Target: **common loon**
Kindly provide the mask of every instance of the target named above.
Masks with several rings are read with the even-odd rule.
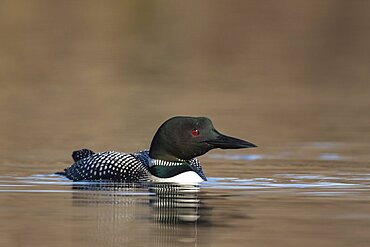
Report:
[[[214,148],[229,149],[249,148],[257,146],[249,142],[222,134],[215,129],[210,119],[203,117],[190,117],[178,116],[169,119],[162,124],[157,131],[151,143],[150,149],[132,153],[124,153],[111,151],[96,153],[88,149],[84,149],[73,152],[72,156],[75,163],[61,172],[57,173],[75,181],[84,181],[105,180],[127,182],[143,182],[148,181],[189,183],[206,181],[207,179],[203,171],[199,161],[196,157],[204,154]]]

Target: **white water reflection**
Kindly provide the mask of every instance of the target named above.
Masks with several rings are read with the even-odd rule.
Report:
[[[348,173],[346,174],[338,174],[332,176],[321,174],[274,174],[270,177],[259,177],[246,179],[244,178],[235,178],[210,177],[207,181],[200,184],[200,189],[208,189],[245,190],[246,192],[253,190],[273,191],[277,189],[302,189],[302,191],[294,191],[294,193],[306,193],[305,189],[333,189],[337,190],[344,189],[357,189],[361,188],[366,190],[370,189],[370,174],[360,174]],[[38,175],[23,177],[0,177],[0,192],[21,192],[36,193],[51,192],[49,193],[74,192],[86,188],[93,188],[97,189],[101,192],[132,196],[153,195],[152,191],[148,191],[145,186],[137,185],[133,186],[131,191],[114,190],[108,189],[120,186],[131,187],[131,186],[117,183],[103,182],[72,182],[60,176],[49,174],[44,175]],[[139,187],[141,191],[133,190]],[[340,191],[337,191],[339,196]]]
[[[224,189],[243,189],[247,190],[264,189],[283,189],[294,188],[298,189],[313,188],[334,188],[338,189],[343,188],[356,188],[365,186],[359,183],[354,183],[349,181],[343,182],[335,182],[327,181],[320,179],[321,180],[312,181],[312,178],[307,179],[298,179],[294,177],[288,178],[290,177],[286,177],[290,181],[282,182],[277,181],[279,180],[259,178],[255,179],[248,179],[226,178],[211,178],[206,182],[202,184],[202,187]],[[307,177],[313,177],[308,175],[307,175]]]

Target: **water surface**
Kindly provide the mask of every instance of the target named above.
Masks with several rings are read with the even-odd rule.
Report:
[[[203,159],[205,168],[225,176],[209,177],[208,181],[196,186],[183,186],[157,185],[143,186],[112,183],[72,182],[62,177],[51,174],[31,174],[27,176],[0,176],[1,220],[1,245],[44,246],[52,245],[61,246],[69,245],[78,246],[141,246],[145,245],[158,246],[261,246],[269,245],[280,246],[310,245],[347,246],[365,246],[370,239],[368,232],[370,228],[370,169],[367,164],[339,160],[335,158],[329,161],[325,159],[294,161],[260,157],[256,161],[256,155],[210,154]]]

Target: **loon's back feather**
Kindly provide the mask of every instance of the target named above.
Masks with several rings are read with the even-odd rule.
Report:
[[[86,158],[96,153],[89,149],[80,149],[82,150],[77,150],[72,153],[72,157],[75,162],[76,162],[84,158]]]
[[[85,158],[80,159],[64,171],[66,177],[75,181],[86,180],[109,180],[129,182],[136,182],[146,178],[150,174],[148,169],[149,165],[142,162],[135,154],[115,152],[113,151],[103,152],[94,154]]]

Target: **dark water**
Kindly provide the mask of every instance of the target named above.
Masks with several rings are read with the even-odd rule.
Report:
[[[103,4],[97,1],[2,1],[0,5],[0,112],[0,246],[329,246],[370,246],[370,62],[369,3],[365,1],[265,1],[188,1],[181,3],[170,1],[135,2],[131,1],[109,1]],[[256,143],[259,148],[244,150],[214,150],[200,158],[209,181],[197,186],[156,186],[142,187],[118,184],[74,183],[52,174],[71,164],[70,154],[74,149],[89,148],[98,151],[112,150],[131,152],[147,148],[155,131],[164,120],[175,115],[209,116],[220,131]]]

